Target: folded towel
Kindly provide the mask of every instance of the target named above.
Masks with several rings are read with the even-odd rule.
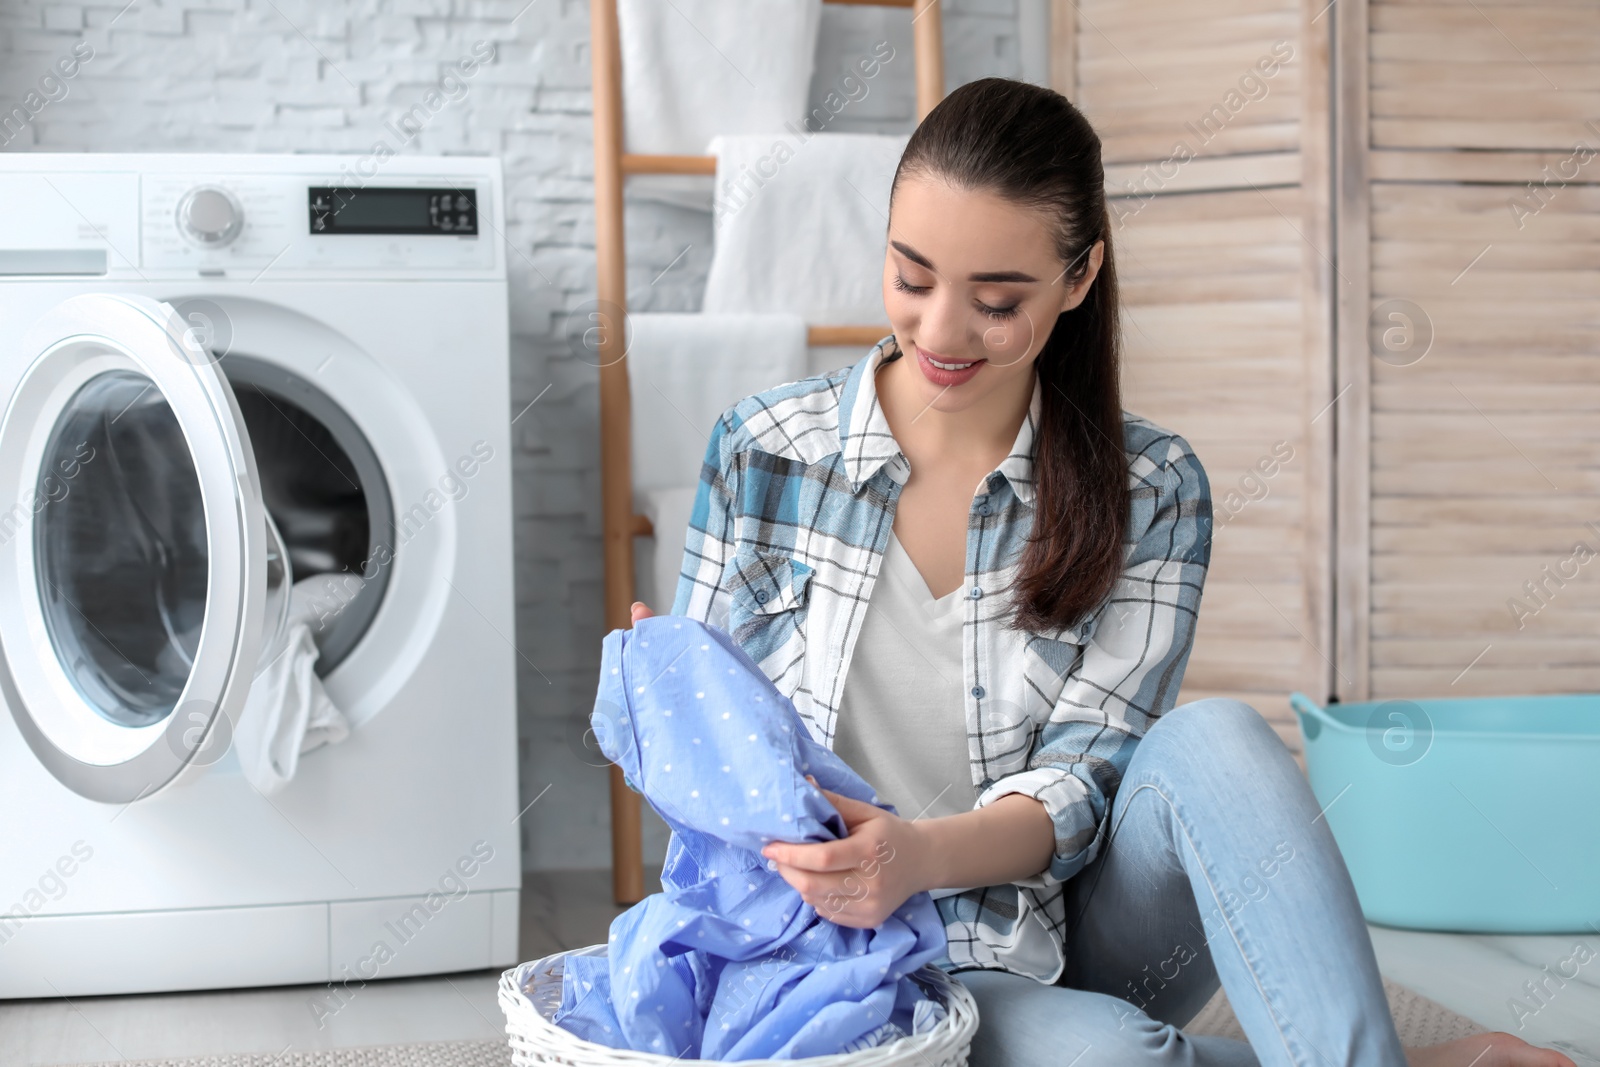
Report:
[[[705,155],[709,140],[719,133],[742,133],[784,129],[788,123],[803,129],[821,17],[820,0],[618,0],[618,15],[624,103],[624,143],[629,153]],[[710,211],[712,206],[712,182],[705,177],[644,175],[628,179],[629,195]]]
[[[232,737],[245,778],[264,796],[278,792],[296,776],[300,755],[322,745],[342,742],[350,733],[348,721],[327,694],[314,668],[319,652],[312,634],[313,622],[319,627],[330,603],[347,604],[363,583],[358,575],[324,573],[296,582],[292,588],[287,623],[278,641],[263,651],[263,665],[258,669]]]
[[[687,533],[698,488],[686,486],[663,489],[647,489],[635,494],[638,499],[637,511],[650,519],[654,532],[652,537],[635,539],[636,594],[656,612],[667,613],[674,609],[677,588],[683,567]]]
[[[613,920],[606,956],[572,956],[566,961],[561,1002],[551,1021],[598,1044],[690,1059],[796,1059],[870,1047],[933,1028],[945,1010],[909,975],[944,955],[947,945],[942,920],[928,893],[916,893],[875,930],[840,926],[803,901],[758,852],[770,840],[821,842],[847,836],[843,818],[805,776],[811,773],[822,787],[859,800],[878,802],[872,788],[809,734],[792,705],[725,632],[684,617],[660,615],[606,636],[592,726],[602,751],[672,828],[660,893],[648,897]]]
[[[637,591],[658,613],[671,610],[682,561],[688,522],[710,434],[719,415],[744,397],[807,376],[808,354],[805,322],[793,314],[752,314],[642,313],[629,316],[630,334],[627,361],[630,381],[634,507],[650,518],[656,534],[636,544]]]
[[[630,315],[627,363],[630,381],[633,479],[635,490],[697,485],[706,448],[717,418],[745,396],[806,377],[808,358],[805,322],[794,314],[755,314],[642,313]]]
[[[890,185],[909,135],[821,133],[802,136],[772,134],[716,137],[710,147],[717,160],[714,248],[702,309],[706,312],[753,311],[798,313],[809,324],[868,324],[888,322],[881,295]]]

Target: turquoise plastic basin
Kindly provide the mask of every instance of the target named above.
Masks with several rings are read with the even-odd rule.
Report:
[[[1387,925],[1418,929],[1510,933],[1600,933],[1600,694],[1436,700],[1396,700],[1319,706],[1299,692],[1289,699],[1300,720],[1310,783],[1345,859],[1368,920]]]

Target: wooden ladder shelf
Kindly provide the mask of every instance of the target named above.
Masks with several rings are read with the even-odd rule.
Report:
[[[624,108],[617,0],[590,0],[594,122],[596,247],[600,380],[600,421],[605,624],[607,629],[628,628],[635,589],[633,538],[651,533],[649,521],[633,511],[631,468],[631,405],[624,347],[627,304],[623,181],[632,174],[686,174],[715,176],[715,156],[633,154],[624,152]],[[609,767],[614,900],[629,905],[644,898],[640,798],[627,785],[619,767]],[[944,96],[940,0],[825,0],[834,4],[908,8],[912,16],[918,121]],[[808,342],[813,345],[870,346],[890,331],[886,325],[825,324],[808,326]]]

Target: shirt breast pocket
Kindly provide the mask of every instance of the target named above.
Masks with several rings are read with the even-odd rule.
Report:
[[[730,605],[729,632],[757,663],[783,646],[793,637],[804,638],[804,624],[814,570],[807,564],[778,552],[741,547],[736,553],[729,582]]]
[[[1078,667],[1093,629],[1092,616],[1073,625],[1030,632],[1026,637],[1024,657],[1025,693],[1031,695],[1037,703],[1026,709],[1025,718],[1042,725],[1048,719],[1068,679]]]

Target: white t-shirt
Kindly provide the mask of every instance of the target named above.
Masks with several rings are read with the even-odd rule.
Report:
[[[965,586],[935,600],[912,559],[891,531],[879,575],[870,596],[841,696],[833,749],[906,819],[946,816],[972,810],[977,802],[969,762],[963,686],[962,638]]]

